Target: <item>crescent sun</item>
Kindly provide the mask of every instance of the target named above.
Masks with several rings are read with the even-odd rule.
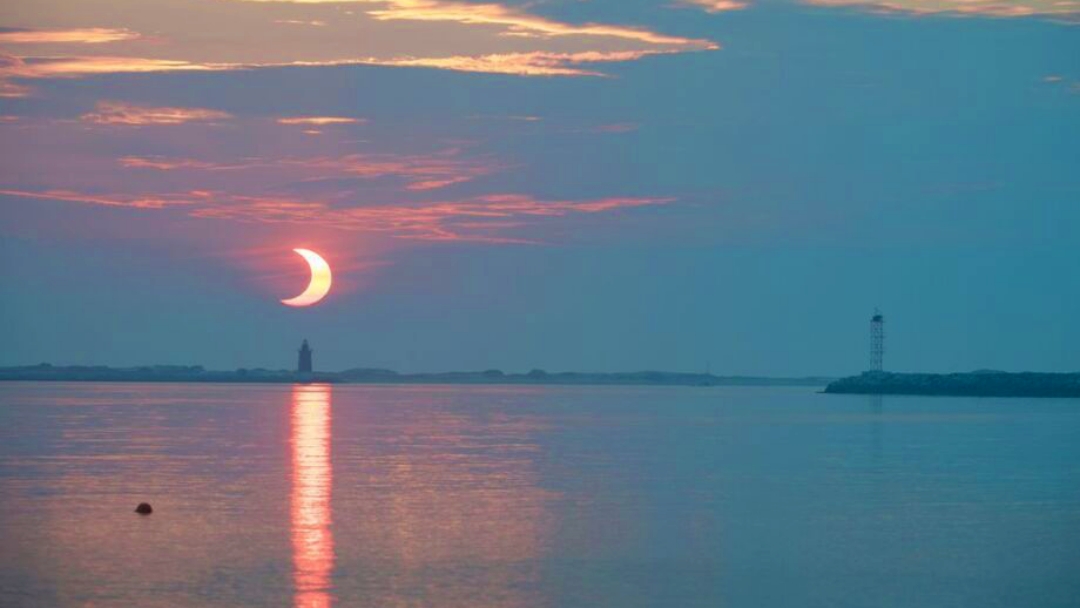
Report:
[[[295,307],[304,307],[316,304],[326,296],[330,289],[332,281],[331,271],[328,262],[318,254],[310,250],[297,248],[292,250],[303,257],[310,267],[311,277],[307,288],[300,294],[292,298],[280,300],[283,304]]]

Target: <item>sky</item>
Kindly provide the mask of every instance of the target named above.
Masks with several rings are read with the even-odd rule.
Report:
[[[0,10],[0,364],[199,364],[211,368],[292,368],[301,339],[312,342],[316,369],[627,371],[650,369],[760,375],[846,375],[868,367],[869,318],[878,306],[886,316],[886,368],[899,371],[1080,371],[1080,0],[558,0],[471,2],[460,0],[12,0]],[[291,308],[279,302],[303,291],[309,273],[294,247],[319,251],[334,269],[334,288],[316,307]]]

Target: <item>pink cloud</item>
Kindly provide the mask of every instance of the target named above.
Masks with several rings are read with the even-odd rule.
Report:
[[[26,86],[6,81],[0,78],[0,98],[16,98],[27,97],[32,93],[32,89]]]
[[[431,155],[353,154],[338,157],[327,157],[308,159],[290,159],[280,161],[280,165],[322,170],[332,175],[349,175],[370,178],[390,176],[404,177],[411,183],[411,189],[425,190],[468,181],[496,172],[502,166],[479,159],[462,159],[455,150],[451,150],[441,154]]]
[[[181,158],[128,156],[118,159],[122,167],[133,169],[146,169],[163,171],[248,172],[248,181],[259,181],[256,175],[265,175],[265,179],[285,179],[308,182],[346,178],[376,179],[383,178],[399,178],[405,181],[407,190],[417,191],[432,190],[470,181],[498,172],[504,166],[485,158],[464,158],[456,148],[433,154],[417,154],[411,155],[358,153],[339,156],[325,156],[305,158],[255,158],[233,163],[220,163]]]
[[[252,198],[234,199],[232,204],[197,209],[192,212],[192,216],[262,222],[311,222],[344,230],[384,233],[395,238],[431,241],[467,241],[497,243],[521,243],[534,242],[529,239],[501,234],[505,230],[532,226],[541,220],[550,220],[578,214],[597,214],[625,209],[670,204],[673,198],[618,197],[580,201],[546,201],[519,194],[493,194],[460,201],[447,201],[409,205],[390,205],[343,208],[333,208],[323,203],[297,203],[289,200]]]
[[[601,125],[594,128],[592,132],[617,134],[626,133],[637,131],[640,127],[640,125],[633,123],[612,123],[614,124]]]
[[[183,169],[201,169],[210,170],[224,168],[228,168],[215,165],[211,163],[189,159],[167,159],[155,157],[144,157],[129,156],[125,157],[121,157],[118,161],[123,167],[141,169],[152,169],[165,171]]]
[[[316,116],[298,116],[296,117],[286,117],[278,118],[277,123],[285,125],[311,125],[320,126],[344,124],[363,124],[367,122],[366,119],[346,117]]]
[[[113,101],[105,101],[97,103],[95,111],[81,116],[83,121],[101,125],[143,126],[148,125],[176,125],[191,122],[203,122],[230,119],[231,115],[225,112],[201,108],[163,107],[155,107],[141,106]]]
[[[29,138],[0,173],[0,194],[38,200],[50,200],[112,208],[140,209],[203,218],[274,224],[310,224],[318,229],[373,233],[396,239],[500,243],[544,241],[545,228],[564,229],[578,224],[593,226],[632,209],[670,204],[672,199],[653,197],[598,197],[585,200],[544,199],[522,194],[475,195],[484,177],[510,169],[509,160],[475,152],[469,143],[457,142],[456,147],[424,152],[371,152],[337,153],[343,144],[330,126],[324,141],[304,138],[297,130],[280,128],[265,118],[233,118],[229,129],[200,125],[229,116],[214,109],[141,106],[105,101],[83,119],[93,125],[172,125],[198,123],[187,127],[149,130],[93,128],[69,121],[49,121],[24,125],[2,125],[7,129],[39,129],[40,137]],[[175,156],[130,153],[147,149],[175,152]],[[473,181],[469,188],[451,187]],[[48,170],[61,165],[65,171]]]
[[[184,209],[191,217],[248,222],[309,224],[339,230],[376,233],[399,239],[430,241],[458,241],[492,243],[535,243],[535,239],[505,234],[509,230],[526,231],[544,223],[580,214],[598,214],[643,207],[665,205],[675,201],[671,198],[619,197],[584,200],[543,200],[520,194],[493,194],[462,200],[409,204],[374,205],[355,207],[340,207],[324,201],[274,196],[249,196],[198,190],[174,193],[133,195],[121,194],[94,194],[63,190],[34,191],[5,189],[0,194],[24,198],[55,200],[114,207],[161,210],[174,207]]]
[[[64,43],[87,44],[98,44],[134,40],[140,37],[138,33],[125,29],[95,28],[74,28],[76,29],[48,30],[43,29],[29,30],[0,31],[0,44],[59,44]]]
[[[736,0],[682,0],[680,4],[699,7],[710,13],[717,13],[745,9],[748,5],[748,3]]]
[[[198,197],[200,193],[196,192],[184,194],[150,195],[135,196],[119,194],[98,195],[57,189],[38,191],[32,191],[12,189],[0,189],[0,194],[14,197],[82,203],[111,207],[122,207],[144,209],[163,209],[171,206],[196,204],[192,197]]]

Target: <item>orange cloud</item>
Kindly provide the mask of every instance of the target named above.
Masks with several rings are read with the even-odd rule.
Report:
[[[98,74],[167,72],[174,71],[195,71],[240,69],[245,66],[221,64],[198,64],[181,61],[127,57],[88,56],[33,58],[0,55],[0,97],[27,97],[32,91],[31,87],[11,81],[14,79],[74,78]]]
[[[246,67],[239,65],[217,64],[198,64],[185,61],[128,57],[86,56],[52,58],[20,58],[19,70],[12,70],[9,75],[24,78],[68,78],[96,74],[127,73],[141,73],[175,71],[197,71],[235,69]]]
[[[546,37],[577,36],[605,37],[636,41],[648,44],[706,49],[720,48],[714,43],[706,40],[664,35],[641,28],[591,23],[573,24],[553,20],[534,15],[518,8],[494,3],[473,3],[444,0],[244,0],[250,2],[289,2],[297,4],[364,4],[381,6],[364,12],[380,21],[403,20],[438,22],[450,22],[468,25],[481,25],[505,27],[511,35]]]
[[[650,44],[707,49],[717,49],[717,45],[711,41],[664,35],[644,29],[591,23],[579,25],[550,20],[510,7],[498,4],[478,4],[438,0],[386,0],[386,8],[367,12],[379,20],[390,20],[448,21],[465,24],[506,26],[512,34],[526,34],[540,36],[587,36],[621,38]]]
[[[278,124],[291,125],[317,125],[319,126],[341,124],[362,124],[367,122],[366,119],[342,117],[314,116],[301,116],[299,117],[285,117],[277,119]]]
[[[78,28],[74,29],[54,30],[22,30],[0,31],[0,44],[58,44],[62,43],[93,44],[107,43],[133,40],[139,38],[139,34],[126,29],[92,28]]]
[[[576,66],[592,63],[633,61],[647,56],[677,53],[682,51],[657,49],[630,51],[587,51],[570,53],[531,52],[468,56],[389,58],[368,58],[322,61],[303,61],[264,64],[194,63],[184,61],[127,57],[82,56],[57,58],[25,58],[0,55],[0,97],[24,97],[32,93],[30,87],[12,81],[12,79],[74,78],[99,74],[237,70],[278,67],[325,67],[359,65],[432,68],[457,71],[525,76],[604,76],[601,72]]]
[[[162,107],[150,107],[128,104],[121,102],[106,101],[97,103],[95,112],[88,113],[81,116],[83,121],[104,125],[122,125],[133,126],[156,125],[174,125],[197,121],[201,122],[228,119],[232,116],[225,112],[200,108]]]
[[[30,91],[16,79],[73,78],[97,74],[249,69],[269,67],[307,67],[360,65],[409,66],[530,76],[600,76],[583,64],[630,61],[653,55],[718,49],[719,45],[709,40],[664,34],[646,28],[598,23],[575,24],[538,16],[519,6],[508,6],[494,2],[474,3],[451,0],[236,0],[227,8],[228,19],[222,19],[224,1],[174,0],[167,20],[146,3],[128,0],[95,3],[94,20],[129,27],[9,30],[0,32],[0,43],[51,45],[38,55],[20,54],[0,64],[0,96],[26,96]],[[27,22],[54,23],[55,7],[28,3],[21,18]],[[282,24],[317,26],[317,33],[303,27],[282,28]],[[141,38],[134,30],[154,31],[153,38]],[[389,22],[418,22],[406,29]],[[405,33],[389,35],[379,30],[394,30]],[[93,47],[107,46],[108,54]],[[349,5],[357,11],[343,11]]]
[[[326,27],[327,23],[325,21],[317,20],[309,20],[311,21],[288,19],[281,19],[279,20],[274,20],[274,24],[293,25],[300,25],[318,27]]]
[[[366,63],[390,66],[426,67],[458,71],[535,76],[603,76],[602,72],[576,67],[582,64],[605,62],[624,62],[638,59],[651,55],[672,53],[678,51],[652,50],[603,52],[589,51],[574,53],[556,53],[542,52],[498,54],[478,56],[460,56],[370,60]]]

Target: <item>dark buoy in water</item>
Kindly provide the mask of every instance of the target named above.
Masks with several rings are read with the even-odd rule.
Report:
[[[149,503],[143,502],[136,507],[135,512],[144,515],[148,515],[152,513],[153,509]]]

